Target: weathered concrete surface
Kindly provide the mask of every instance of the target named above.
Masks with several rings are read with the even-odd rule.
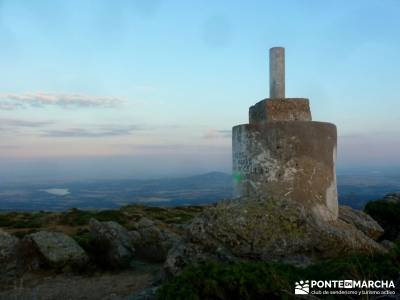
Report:
[[[282,47],[274,47],[270,49],[269,55],[270,63],[270,98],[285,98],[285,49]]]
[[[288,98],[284,99],[265,99],[257,103],[249,108],[249,123],[254,124],[263,123],[269,121],[310,121],[312,120],[310,108],[309,104],[309,100],[305,98]]]
[[[337,137],[336,126],[330,123],[301,121],[293,122],[283,122],[278,121],[261,124],[252,124],[240,125],[233,127],[232,143],[233,153],[233,172],[235,179],[235,193],[237,197],[259,197],[298,202],[308,210],[312,211],[315,216],[325,221],[336,220],[338,216],[338,205],[335,166]]]

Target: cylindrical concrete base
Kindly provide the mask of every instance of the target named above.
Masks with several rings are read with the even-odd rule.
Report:
[[[335,168],[337,136],[336,128],[334,124],[320,122],[298,121],[293,122],[279,121],[277,122],[267,122],[263,124],[246,124],[233,127],[232,143],[233,151],[233,174],[235,178],[235,190],[236,196],[261,196],[266,198],[283,199],[291,201],[297,201],[314,212],[316,216],[326,220],[336,220],[338,215],[338,206]]]

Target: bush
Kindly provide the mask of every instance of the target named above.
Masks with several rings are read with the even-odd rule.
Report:
[[[0,214],[0,227],[5,227],[17,229],[34,228],[39,228],[46,224],[45,219],[47,214],[42,212],[35,212],[31,213],[16,213]]]
[[[111,210],[91,211],[87,211],[74,208],[63,214],[60,223],[65,225],[74,226],[80,226],[87,225],[92,217],[100,221],[114,221],[119,223],[123,225],[127,222],[126,218],[120,210]]]
[[[197,267],[189,267],[183,273],[161,287],[157,294],[158,299],[172,300],[187,299],[260,299],[276,298],[285,293],[288,294],[293,289],[294,283],[298,278],[295,267],[287,265],[283,265],[268,263],[254,263],[220,264],[213,262],[208,263]]]
[[[94,239],[90,233],[89,230],[85,229],[79,229],[76,234],[72,236],[75,241],[87,252],[91,252],[93,245]]]
[[[393,202],[385,200],[378,200],[370,202],[366,205],[364,210],[368,214],[380,224],[385,231],[380,240],[388,239],[386,240],[395,240],[400,238],[400,202]]]
[[[99,245],[93,236],[90,234],[89,230],[85,229],[79,229],[76,234],[72,236],[74,240],[78,243],[87,254],[89,257],[91,264],[91,266],[95,267],[106,268],[102,259],[104,255],[105,248],[100,246]]]
[[[194,207],[180,207],[170,208],[148,207],[144,207],[144,215],[149,217],[151,219],[155,219],[168,224],[182,224],[188,222],[194,218],[197,213],[201,212],[202,208]]]
[[[226,264],[211,262],[198,266],[187,267],[181,274],[163,285],[157,292],[157,299],[161,300],[198,299],[233,299],[293,299],[293,295],[295,282],[301,280],[338,280],[343,279],[364,280],[395,280],[399,277],[400,263],[400,245],[391,253],[386,255],[366,256],[355,256],[326,260],[305,268],[301,268],[283,264],[267,262],[243,262],[231,264]],[[326,296],[326,299],[341,299],[336,295]]]
[[[60,223],[65,225],[74,226],[78,226],[87,225],[89,221],[92,216],[92,212],[88,211],[79,210],[79,209],[74,208],[63,214],[60,220]]]
[[[126,223],[127,223],[127,217],[119,210],[102,210],[93,214],[93,217],[99,221],[113,221],[123,225]]]

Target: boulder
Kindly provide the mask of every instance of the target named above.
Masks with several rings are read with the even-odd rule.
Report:
[[[314,216],[312,212],[297,203],[286,201],[242,198],[238,200],[226,201],[206,210],[199,216],[193,220],[182,243],[170,250],[164,268],[167,274],[176,275],[185,265],[195,263],[199,261],[211,259],[231,261],[236,260],[269,260],[286,262],[298,265],[306,265],[320,258],[326,258],[358,253],[383,253],[387,250],[352,225],[341,220],[324,221]]]
[[[15,237],[0,229],[0,278],[7,277],[15,274],[17,263],[17,259],[16,252],[19,239]]]
[[[131,232],[132,238],[133,238],[136,251],[138,257],[152,261],[157,262],[162,262],[166,259],[168,252],[172,247],[175,244],[179,241],[179,237],[171,231],[165,229],[159,228],[155,222],[147,218],[142,217],[137,224],[137,230]]]
[[[390,193],[384,196],[383,200],[390,202],[396,203],[400,203],[400,193]]]
[[[41,267],[62,268],[67,267],[76,268],[80,268],[84,266],[88,263],[88,257],[83,249],[78,244],[75,240],[61,232],[53,232],[42,231],[25,236],[21,242],[19,251],[21,255],[24,266],[33,269],[37,269]]]
[[[89,222],[89,227],[91,234],[94,238],[96,245],[98,248],[99,259],[103,265],[112,268],[124,268],[128,267],[130,262],[134,256],[135,250],[132,236],[126,228],[117,223],[112,221],[106,222],[100,222],[92,218]]]
[[[138,225],[138,228],[146,228],[153,227],[155,224],[155,222],[145,217],[142,217],[139,221],[137,225]]]
[[[187,240],[183,240],[173,246],[168,253],[163,269],[164,273],[163,275],[167,278],[173,277],[180,273],[186,266],[195,265],[195,264],[204,263],[211,260],[223,262],[233,262],[239,260],[234,256],[226,249],[222,247],[217,247],[212,249],[208,248],[208,249],[202,245],[198,243],[194,243]]]
[[[369,237],[375,240],[377,240],[384,232],[383,228],[369,215],[361,211],[353,209],[348,206],[339,206],[339,219],[349,224],[353,225],[362,232]]]

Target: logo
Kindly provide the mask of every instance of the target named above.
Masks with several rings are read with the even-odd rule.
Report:
[[[353,280],[344,280],[343,285],[344,288],[352,289],[353,287]]]
[[[301,281],[295,283],[295,294],[309,294],[310,287],[309,280],[304,280],[306,281],[301,280]]]
[[[364,295],[396,295],[396,288],[393,280],[302,280],[295,282],[295,295],[306,295],[310,294],[315,295],[355,295],[359,296]]]

